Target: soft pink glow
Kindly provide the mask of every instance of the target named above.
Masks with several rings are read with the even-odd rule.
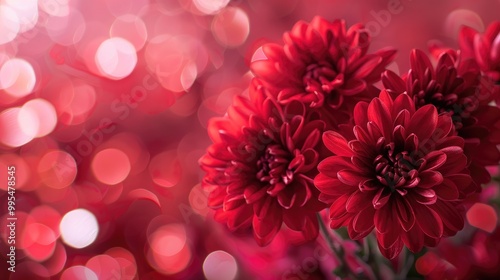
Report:
[[[98,180],[105,184],[111,185],[115,185],[121,182],[126,179],[129,174],[131,168],[130,161],[128,157],[123,151],[116,149],[111,148],[103,150],[96,154],[92,162],[92,170],[94,174]]]

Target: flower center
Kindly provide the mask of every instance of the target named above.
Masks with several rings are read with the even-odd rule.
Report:
[[[289,170],[288,169],[289,160],[288,156],[288,152],[284,151],[279,145],[269,145],[266,149],[264,153],[257,162],[257,169],[258,171],[256,176],[259,181],[269,183],[270,185],[274,185],[280,182],[282,182],[287,185],[293,180],[293,171]]]
[[[411,157],[407,151],[395,152],[394,143],[390,143],[385,146],[380,153],[374,160],[375,171],[377,175],[376,176],[378,180],[381,184],[385,185],[387,189],[393,192],[397,190],[402,191],[401,188],[406,187],[410,187],[414,184],[418,184],[418,167],[422,164],[418,160],[417,162]]]
[[[421,91],[413,97],[417,108],[421,107],[427,104],[433,104],[437,109],[439,113],[447,113],[451,116],[455,126],[457,130],[463,127],[463,121],[469,118],[472,112],[473,112],[478,108],[479,104],[479,99],[472,96],[468,96],[459,98],[457,94],[453,92],[446,94],[444,94],[438,91],[429,91]]]
[[[330,63],[325,61],[321,61],[321,62],[310,64],[306,69],[305,75],[303,76],[303,80],[305,87],[305,91],[310,93],[319,94],[329,94],[340,85],[342,84],[343,80],[341,76],[333,69],[335,69]]]

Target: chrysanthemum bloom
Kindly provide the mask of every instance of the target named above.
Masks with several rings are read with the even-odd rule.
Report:
[[[404,244],[413,252],[418,252],[425,246],[435,246],[442,237],[455,235],[464,225],[461,201],[477,189],[466,169],[467,159],[463,152],[464,141],[460,136],[455,136],[453,122],[448,115],[439,114],[433,105],[425,105],[417,110],[411,97],[403,93],[393,100],[384,90],[379,97],[374,99],[369,103],[361,102],[355,106],[352,133],[343,135],[329,130],[323,134],[324,145],[334,154],[321,162],[318,167],[320,173],[315,179],[315,184],[321,192],[319,199],[330,205],[331,228],[347,226],[349,235],[353,239],[363,238],[375,228],[376,235],[380,249],[384,256],[391,259],[398,255]]]
[[[325,126],[324,122],[306,114],[304,105],[297,101],[288,103],[285,107],[281,107],[271,96],[267,95],[263,87],[254,79],[250,89],[250,100],[240,97],[236,98],[234,103],[229,109],[226,117],[212,119],[207,130],[214,144],[209,147],[206,155],[201,158],[200,163],[202,168],[206,173],[202,183],[211,190],[208,200],[208,205],[216,210],[215,219],[220,222],[226,223],[230,230],[253,228],[254,236],[260,246],[268,244],[284,224],[290,229],[302,232],[305,240],[316,239],[318,232],[318,222],[315,214],[327,206],[318,201],[319,191],[314,187],[313,179],[317,172],[317,165],[325,149],[321,141],[321,135]]]
[[[484,34],[481,34],[472,28],[465,26],[461,29],[459,37],[460,50],[461,50],[463,57],[474,58],[486,76],[490,78],[495,84],[500,85],[500,21],[495,21],[488,26]]]
[[[383,74],[382,81],[386,89],[394,97],[401,93],[406,92],[413,100],[417,108],[430,104],[436,107],[438,112],[451,116],[454,123],[457,134],[465,139],[465,145],[464,150],[469,160],[471,174],[475,182],[480,184],[489,182],[491,177],[485,166],[498,164],[500,159],[500,153],[496,145],[500,143],[500,137],[498,133],[499,125],[500,109],[489,104],[493,99],[492,95],[485,94],[480,89],[481,75],[476,63],[471,59],[463,59],[455,52],[450,50],[441,53],[434,68],[426,54],[419,50],[413,50],[410,57],[411,69],[403,79],[391,71],[387,71]]]
[[[374,53],[368,53],[370,42],[370,36],[362,24],[356,24],[347,29],[344,20],[337,20],[330,22],[320,17],[315,17],[311,23],[300,21],[288,32],[283,35],[284,45],[272,44],[267,44],[262,47],[267,59],[256,61],[251,64],[252,72],[263,81],[265,85],[281,104],[287,104],[297,99],[312,108],[317,108],[328,115],[323,117],[342,123],[348,119],[342,118],[345,114],[349,115],[357,102],[361,100],[369,100],[378,95],[379,91],[372,85],[380,80],[380,76],[387,66],[395,57],[396,51],[392,49],[380,50]],[[343,119],[331,118],[330,113]]]

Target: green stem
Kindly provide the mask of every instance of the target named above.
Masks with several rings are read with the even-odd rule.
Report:
[[[380,268],[382,264],[382,262],[379,255],[374,235],[371,232],[366,238],[366,242],[368,243],[368,247],[370,251],[367,263],[373,270],[373,272],[375,275],[376,279],[382,279],[380,273]]]
[[[350,279],[358,279],[357,275],[351,269],[345,262],[344,260],[344,256],[345,254],[343,249],[342,246],[336,246],[333,239],[320,214],[318,212],[317,215],[320,230],[328,245],[332,251],[337,257],[340,263],[339,268],[347,274]]]

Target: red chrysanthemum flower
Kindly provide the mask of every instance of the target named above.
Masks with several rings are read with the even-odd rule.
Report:
[[[351,133],[343,135],[332,131],[324,132],[323,137],[324,145],[336,155],[324,159],[318,167],[320,173],[315,179],[315,184],[321,192],[319,199],[330,205],[331,228],[347,226],[349,235],[353,239],[363,238],[375,228],[379,247],[384,256],[391,259],[398,255],[404,244],[413,252],[418,252],[425,246],[435,246],[442,237],[452,236],[464,226],[461,201],[475,191],[476,187],[467,171],[467,159],[463,152],[464,139],[454,135],[454,128],[451,118],[447,115],[439,114],[434,106],[426,105],[417,110],[413,101],[408,94],[401,94],[394,101],[387,92],[382,91],[379,98],[373,99],[370,103],[362,102],[356,105],[354,113],[354,123]]]
[[[486,76],[488,76],[492,81],[498,85],[500,85],[500,21],[495,21],[489,25],[484,34],[481,34],[472,28],[465,26],[461,29],[459,37],[460,50],[465,57],[474,58]]]
[[[337,20],[330,22],[320,17],[315,17],[310,24],[302,21],[295,24],[291,31],[283,34],[284,46],[276,44],[267,44],[262,47],[267,59],[253,62],[251,68],[254,74],[263,80],[264,84],[277,99],[281,103],[286,104],[296,99],[313,108],[324,108],[326,112],[341,115],[351,111],[355,104],[362,99],[367,101],[376,96],[380,91],[372,85],[380,80],[380,76],[387,66],[395,57],[396,51],[392,49],[384,49],[368,55],[370,36],[362,24],[353,25],[347,31],[344,20]],[[343,118],[336,123],[340,123],[348,119]]]
[[[382,76],[382,81],[386,89],[394,97],[401,93],[406,92],[413,100],[418,108],[430,104],[436,107],[439,113],[450,115],[455,125],[456,132],[466,140],[464,150],[470,162],[469,168],[474,181],[480,184],[490,182],[491,176],[484,166],[497,165],[500,159],[500,153],[497,147],[500,142],[500,135],[498,135],[500,109],[490,104],[493,99],[492,95],[486,94],[480,89],[481,75],[476,63],[471,59],[462,59],[459,54],[451,50],[443,52],[439,55],[437,64],[434,68],[427,55],[418,50],[413,50],[410,57],[411,69],[403,79],[391,71],[386,71]]]
[[[260,246],[268,244],[284,224],[290,229],[302,232],[305,240],[315,239],[318,233],[318,224],[316,213],[327,206],[318,201],[319,191],[314,187],[313,179],[317,174],[317,165],[324,151],[319,151],[322,147],[321,134],[325,127],[325,123],[311,115],[306,116],[304,104],[292,101],[282,108],[270,95],[266,95],[264,88],[254,78],[250,90],[250,100],[238,96],[225,117],[212,119],[207,130],[214,144],[208,148],[207,154],[200,159],[201,168],[206,172],[203,182],[205,186],[212,189],[207,203],[216,210],[215,219],[220,222],[226,223],[230,230],[253,228],[254,236]]]

